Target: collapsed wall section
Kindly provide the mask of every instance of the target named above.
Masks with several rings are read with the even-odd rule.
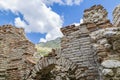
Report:
[[[0,57],[0,58],[4,58],[5,59],[0,59],[1,61],[0,70],[3,70],[1,71],[0,72],[3,76],[1,77],[0,75],[0,78],[3,78],[3,80],[24,80],[26,73],[27,75],[27,70],[33,68],[31,67],[35,64],[33,60],[32,61],[32,57],[34,53],[37,50],[33,47],[35,47],[31,42],[26,39],[24,31],[22,28],[17,28],[10,25],[4,25],[0,27],[0,52],[1,50],[0,55],[2,55],[2,57]]]

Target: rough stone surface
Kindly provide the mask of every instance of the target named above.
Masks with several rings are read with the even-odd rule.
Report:
[[[115,27],[120,27],[120,5],[119,5],[114,9],[113,14],[113,23]]]
[[[98,77],[96,73],[98,73],[97,70],[95,61],[93,55],[95,54],[92,54],[91,44],[90,35],[89,37],[89,32],[86,25],[81,25],[79,26],[74,26],[79,29],[78,30],[71,32],[68,34],[69,33],[63,34],[65,35],[64,36],[61,41],[61,45],[62,51],[61,49],[62,57],[68,58],[70,61],[75,63],[78,68],[76,68],[73,74],[74,74],[76,78],[75,80],[78,79],[78,80],[81,79],[88,80],[89,78],[92,79],[98,79]],[[68,28],[70,32],[71,31],[74,29],[72,27],[71,30],[70,29],[70,27],[65,27],[66,28],[62,28],[61,31],[64,33],[64,31]],[[91,74],[93,75],[90,75]]]
[[[99,5],[95,5],[90,8],[85,10],[84,12],[84,16],[83,21],[86,22],[100,22],[107,19],[107,14],[108,14],[106,10],[105,10],[103,6]]]
[[[113,76],[114,74],[114,72],[110,69],[103,69],[102,73],[103,73],[104,76]]]
[[[1,79],[3,77],[7,80],[24,80],[24,75],[25,77],[26,73],[27,70],[32,68],[32,64],[33,65],[35,64],[33,60],[32,61],[32,56],[36,50],[34,47],[34,46],[31,42],[27,40],[25,36],[24,31],[22,28],[17,28],[10,25],[4,25],[0,27],[0,76],[1,75],[4,75],[1,78],[1,76],[0,77],[0,79],[1,80]],[[2,80],[4,80],[4,79],[2,79]]]
[[[113,27],[116,25],[111,25],[113,24],[109,22],[111,21],[107,19],[107,11],[100,5],[95,5],[90,8],[85,10],[84,12],[83,23],[78,26],[72,25],[61,28],[61,30],[64,36],[62,37],[61,42],[61,50],[53,50],[49,55],[44,58],[40,59],[40,61],[35,65],[33,70],[30,72],[33,74],[29,74],[27,80],[44,80],[46,76],[46,79],[55,80],[119,80],[120,78],[120,71],[119,66],[120,56],[119,52],[120,46],[119,48],[120,42],[119,44],[120,36],[120,28],[118,27]],[[47,71],[44,71],[44,74],[40,72],[42,71],[47,68],[48,68]],[[51,61],[49,60],[51,59],[50,57],[56,58],[55,59]],[[56,64],[51,68],[50,69],[50,65],[53,65],[52,64]],[[120,10],[115,10],[114,13],[118,12]],[[41,69],[40,65],[44,65]],[[50,62],[49,63],[46,61],[50,61]],[[120,22],[119,20],[116,21]]]
[[[101,65],[106,68],[119,68],[120,66],[120,61],[116,60],[105,60],[104,63],[103,61]]]

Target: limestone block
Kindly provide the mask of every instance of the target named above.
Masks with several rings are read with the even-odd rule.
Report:
[[[109,42],[106,40],[108,39],[104,38],[97,41],[97,43],[101,45],[103,45]]]
[[[62,80],[60,76],[56,76],[56,80]]]
[[[108,53],[109,52],[100,52],[96,54],[100,57],[107,57]]]
[[[104,46],[94,43],[93,45],[92,45],[94,49],[98,52],[100,52],[103,51],[101,52],[106,51],[104,47]]]
[[[120,61],[116,60],[105,60],[104,63],[103,61],[101,65],[106,68],[119,68],[120,66]]]
[[[91,39],[96,40],[103,38],[103,34],[105,30],[103,29],[101,29],[90,33],[89,36],[90,34]]]
[[[118,50],[116,51],[120,50],[120,40],[115,40],[117,41],[113,42],[113,50]]]
[[[119,67],[116,71],[116,76],[120,78],[120,69]]]
[[[107,31],[102,34],[106,37],[110,37],[116,34],[118,32],[111,31]]]
[[[108,50],[113,46],[111,45],[107,43],[108,44],[104,44],[105,49],[109,49]]]
[[[114,71],[113,73],[112,69],[103,69],[102,73],[103,73],[104,76],[114,76]]]

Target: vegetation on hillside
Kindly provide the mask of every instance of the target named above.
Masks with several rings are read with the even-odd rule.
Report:
[[[60,48],[60,38],[57,38],[57,39],[46,42],[41,42],[37,44],[36,45],[37,53],[35,54],[36,58],[39,58],[41,56],[45,56],[50,52],[51,52],[52,47],[53,48],[56,49],[56,48]]]
[[[42,47],[55,48],[60,48],[60,38],[55,38],[57,39],[45,42],[41,42],[38,44],[36,45]]]

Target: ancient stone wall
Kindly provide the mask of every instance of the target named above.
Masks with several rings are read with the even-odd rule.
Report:
[[[93,24],[92,26],[87,24],[88,28],[88,29],[90,32],[89,34],[91,38],[92,44],[93,49],[91,49],[95,51],[93,51],[96,56],[94,57],[96,57],[96,61],[98,64],[98,68],[100,79],[101,80],[108,80],[112,79],[119,80],[120,78],[119,76],[117,76],[119,73],[120,60],[119,59],[120,57],[118,53],[119,53],[118,50],[119,40],[118,36],[119,38],[119,28],[114,27],[110,22],[111,21],[107,20],[103,19],[101,22],[97,21],[99,22],[94,22],[96,26],[93,27]],[[117,64],[113,66],[112,64]],[[117,20],[118,22],[120,21],[118,20]],[[102,26],[102,27],[99,26],[103,25]],[[117,14],[119,11],[118,9],[118,11]],[[107,16],[106,14],[106,16],[105,19]],[[93,16],[92,19],[94,18]],[[116,46],[116,50],[115,48]]]
[[[61,42],[61,49],[52,49],[52,52],[49,53],[48,56],[43,57],[36,63],[33,58],[33,55],[36,51],[35,46],[25,38],[24,30],[21,28],[12,27],[11,25],[5,25],[0,27],[0,76],[0,80],[119,80],[120,78],[120,31],[119,22],[120,24],[119,13],[120,11],[119,6],[114,10],[113,15],[114,16],[113,21],[114,21],[112,25],[112,22],[111,24],[109,19],[107,19],[107,11],[100,5],[95,5],[90,8],[85,10],[84,13],[83,19],[83,23],[77,26],[73,25],[68,26],[61,28],[61,30],[64,36],[62,37]]]
[[[111,27],[113,28],[108,28],[102,29],[95,31],[90,34],[91,38],[93,41],[93,49],[95,53],[97,60],[99,67],[98,65],[99,71],[99,73],[101,77],[101,80],[107,80],[114,79],[119,80],[120,78],[120,77],[116,77],[116,75],[118,75],[116,71],[117,69],[120,65],[120,56],[118,50],[119,50],[117,45],[119,45],[118,41],[120,40],[117,40],[119,36],[118,33],[119,35],[119,28]],[[113,39],[116,41],[111,40]],[[115,38],[116,36],[117,38],[117,39]],[[118,44],[115,44],[116,43]]]
[[[119,5],[114,9],[113,14],[113,25],[116,27],[120,27],[120,5]]]
[[[75,74],[76,79],[87,80],[92,79],[90,80],[94,79],[98,79],[97,72],[96,64],[93,57],[94,55],[93,53],[92,55],[91,45],[91,41],[89,36],[89,32],[86,26],[87,25],[82,25],[76,26],[72,25],[61,29],[62,33],[63,31],[64,36],[61,41],[61,53],[62,57],[64,57],[68,59],[72,62],[74,62],[77,66],[74,74]]]
[[[26,74],[27,69],[32,68],[32,64],[33,66],[34,64],[31,59],[35,51],[36,51],[33,44],[29,41],[26,39],[24,31],[22,28],[17,28],[10,25],[4,25],[0,27],[0,52],[1,50],[0,55],[1,55],[0,58],[1,61],[0,62],[1,63],[0,66],[0,80],[24,80],[24,77]]]
[[[110,24],[110,20],[107,18],[107,14],[108,14],[106,10],[105,8],[104,10],[104,7],[100,5],[95,5],[91,7],[92,8],[87,9],[84,11],[83,20],[83,25],[84,23],[87,27],[87,30],[88,28],[90,32],[98,30],[104,28],[108,27],[112,27],[113,26],[111,22]]]
[[[46,57],[41,59],[40,62],[42,62],[35,65],[31,76],[35,76],[39,75],[39,77],[29,78],[30,80],[36,78],[35,80],[39,80],[39,79],[43,80],[49,78],[51,80],[119,80],[120,78],[120,64],[119,45],[119,32],[120,28],[114,27],[113,26],[109,19],[107,19],[107,11],[100,5],[94,5],[96,6],[92,6],[90,9],[86,9],[84,15],[83,19],[84,19],[83,23],[78,26],[72,25],[61,28],[61,30],[64,36],[62,37],[61,42],[61,50],[56,50],[55,52],[56,56],[53,58],[55,58],[51,64],[55,64],[54,68],[53,68],[50,70],[43,76],[41,72],[42,71],[40,65],[49,64],[49,56],[50,58],[52,54],[48,54],[50,55]],[[45,62],[46,63],[43,63],[44,59],[46,59]],[[49,75],[49,76],[49,77],[46,76]],[[50,76],[51,75],[52,73],[52,76]]]
[[[92,80],[99,79],[97,80],[102,80],[119,79],[119,76],[115,76],[119,74],[119,71],[116,70],[118,70],[120,65],[119,66],[120,59],[119,61],[120,56],[119,55],[116,51],[120,49],[118,48],[119,42],[119,28],[117,28],[113,27],[113,26],[109,19],[107,19],[107,11],[100,5],[95,5],[90,8],[85,10],[84,12],[83,23],[78,26],[71,25],[61,29],[64,35],[64,36],[62,39],[61,47],[62,49],[61,54],[64,57],[69,59],[75,63],[78,63],[78,66],[84,67],[84,69],[86,65],[86,70],[84,70],[82,74],[80,70],[77,73],[76,79],[85,80],[90,80],[90,77]],[[109,62],[117,65],[113,68],[115,68],[115,70],[111,69],[109,68],[112,68],[104,65],[110,65]],[[89,71],[92,67],[93,74],[89,77],[90,74]],[[96,77],[93,77],[95,73]],[[81,69],[78,67],[77,67],[77,69]],[[113,38],[114,40],[114,41],[112,40]],[[118,44],[117,46],[115,45]],[[87,72],[88,74],[85,73]],[[116,50],[115,48],[116,46]],[[90,65],[91,64],[93,65]],[[83,75],[85,76],[82,76]]]
[[[85,10],[84,11],[83,21],[84,23],[88,22],[97,23],[102,21],[106,21],[107,20],[107,16],[108,12],[107,12],[105,8],[104,10],[104,7],[100,5],[95,5],[90,8]]]

